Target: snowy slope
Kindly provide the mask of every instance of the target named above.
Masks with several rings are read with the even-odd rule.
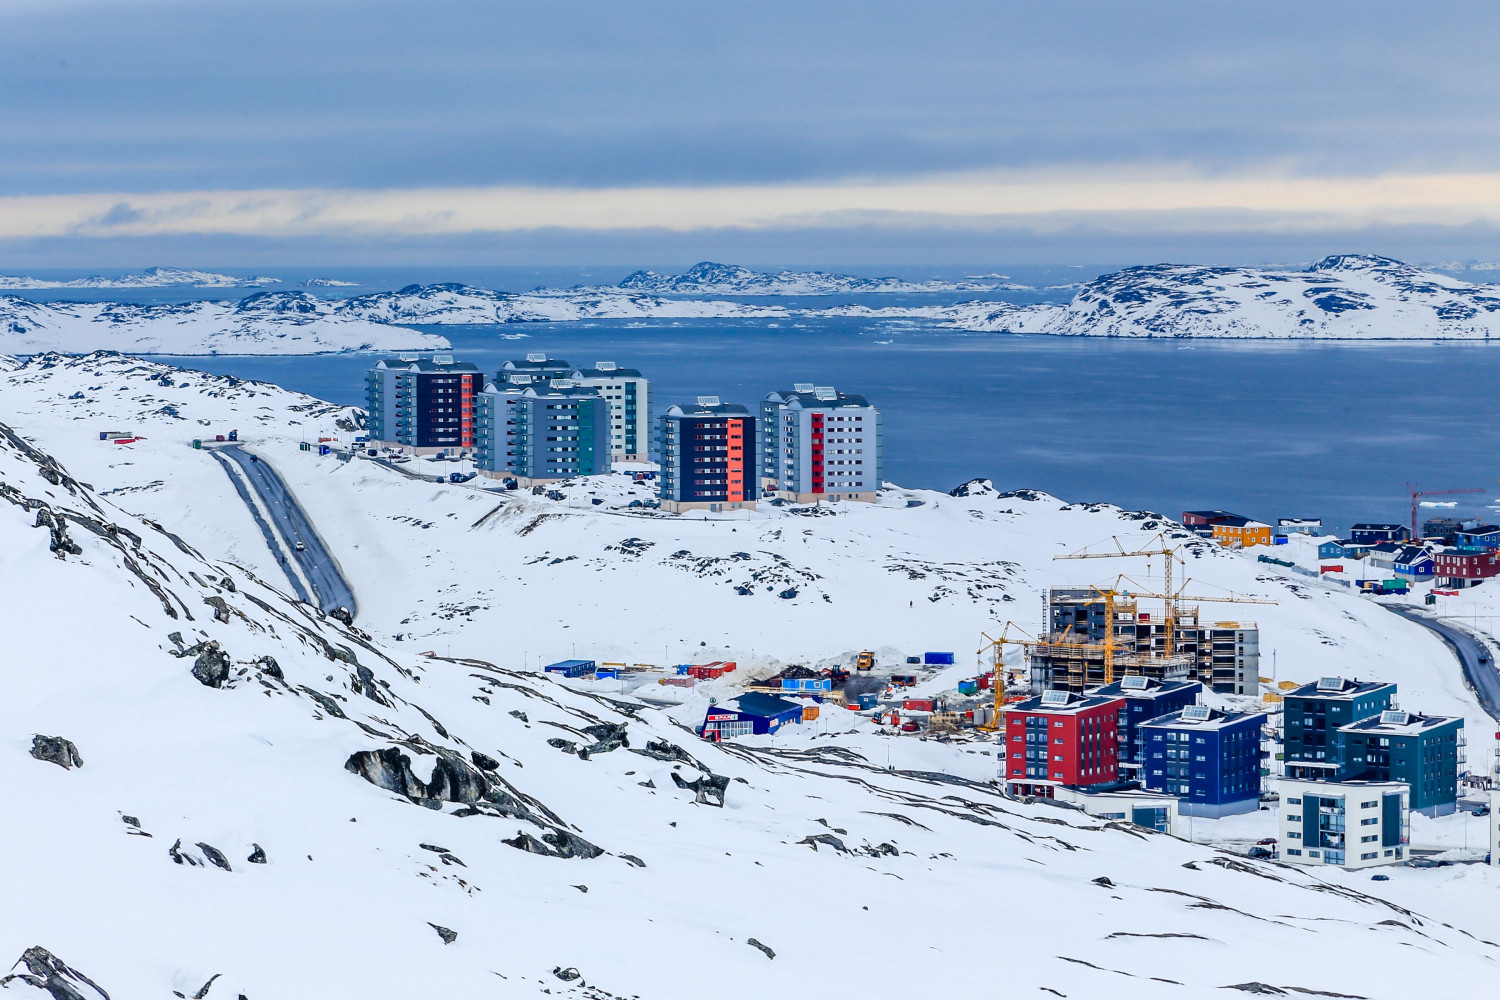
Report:
[[[1013,995],[1220,997],[1275,988],[1367,997],[1472,994],[1494,974],[1500,918],[1491,904],[1500,876],[1484,867],[1398,872],[1390,882],[1234,860],[1200,846],[1099,822],[1065,809],[1007,801],[982,781],[985,748],[896,740],[889,772],[878,736],[817,737],[811,726],[784,739],[705,746],[659,709],[576,690],[520,669],[515,641],[492,641],[483,662],[421,659],[327,619],[194,546],[194,522],[168,521],[178,540],[122,511],[14,433],[0,426],[0,626],[8,637],[0,720],[0,779],[8,795],[0,846],[8,862],[0,955],[26,959],[5,984],[20,997],[66,996],[347,997],[503,996],[654,997],[791,995],[884,997],[968,994],[981,976]],[[73,740],[83,767],[66,769],[28,754],[34,733]],[[469,577],[528,575],[526,567],[470,551]],[[37,381],[0,390],[1,423],[16,401],[62,384]],[[723,807],[678,785],[724,778]],[[20,429],[64,436],[60,419],[31,413]],[[223,399],[184,391],[181,406],[222,407]],[[591,614],[588,595],[573,598],[574,622]],[[72,363],[47,369],[59,379],[83,373]],[[763,633],[779,630],[775,611],[759,621]],[[1119,526],[1117,511],[1083,511]],[[877,945],[847,954],[846,940]],[[330,483],[342,473],[313,464]]]
[[[336,302],[333,309],[338,316],[385,323],[444,324],[476,324],[559,321],[608,318],[687,317],[708,318],[786,316],[786,309],[718,301],[689,301],[664,299],[648,294],[612,289],[543,290],[522,294],[499,292],[467,285],[449,284],[411,285],[394,292],[373,293]]]
[[[0,296],[0,351],[13,355],[55,351],[82,352],[97,350],[166,354],[312,354],[354,350],[443,349],[449,345],[444,338],[335,312],[328,304],[304,292],[266,292],[235,302],[204,301],[168,304],[137,304],[98,302],[36,302],[16,296]]]
[[[741,266],[702,261],[679,275],[665,275],[649,270],[636,271],[620,282],[620,289],[671,295],[815,295],[861,293],[962,292],[1022,289],[1030,287],[1001,280],[967,280],[956,282],[934,280],[914,282],[892,277],[867,278],[817,271],[804,272],[785,270],[778,272],[758,272]]]
[[[955,325],[966,329],[1075,336],[1362,339],[1443,339],[1486,340],[1500,335],[1500,288],[1468,282],[1390,259],[1365,255],[1328,256],[1301,271],[1164,264],[1126,269],[1086,283],[1066,307],[1046,306],[989,310],[976,303],[969,315],[955,317]]]
[[[150,267],[141,272],[109,277],[96,275],[84,278],[61,280],[16,276],[0,275],[0,288],[19,289],[100,288],[153,288],[186,286],[204,288],[225,288],[258,287],[279,283],[281,279],[262,276],[243,278],[212,272],[170,267]]]

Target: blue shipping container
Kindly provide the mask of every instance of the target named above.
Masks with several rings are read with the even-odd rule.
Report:
[[[952,652],[926,652],[924,655],[924,663],[928,665],[953,665],[955,662],[955,654]]]

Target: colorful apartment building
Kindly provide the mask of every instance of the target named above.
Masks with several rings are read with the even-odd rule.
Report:
[[[457,454],[474,447],[475,398],[482,389],[483,377],[474,365],[455,361],[451,355],[436,355],[426,358],[414,354],[379,360],[366,374],[366,409],[368,414],[370,443],[377,446],[402,446],[421,456],[442,453]]]
[[[1357,781],[1334,782],[1283,778],[1279,784],[1280,799],[1278,844],[1282,863],[1316,866],[1329,864],[1352,870],[1404,862],[1410,837],[1409,788],[1402,782]]]
[[[520,486],[527,487],[584,475],[607,474],[610,470],[608,405],[595,388],[576,386],[562,378],[543,383],[501,385],[490,382],[479,395],[477,405],[476,463],[481,473],[492,478],[514,477]]]
[[[1438,587],[1448,589],[1461,589],[1475,585],[1483,580],[1500,576],[1500,553],[1491,549],[1468,549],[1454,548],[1433,553],[1433,581]]]
[[[1057,785],[1087,786],[1111,783],[1119,779],[1119,716],[1124,707],[1123,698],[1074,694],[1064,691],[1048,691],[1038,696],[1018,702],[1004,709],[1005,777],[1012,794],[1052,798]]]
[[[1091,695],[1124,699],[1119,718],[1118,749],[1121,770],[1129,776],[1139,774],[1140,760],[1137,753],[1138,728],[1142,723],[1168,715],[1196,703],[1204,688],[1203,684],[1195,680],[1179,680],[1165,681],[1133,674],[1111,684],[1088,690]]]
[[[881,447],[880,412],[863,396],[843,393],[834,388],[799,382],[791,391],[770,392],[761,403],[759,470],[760,495],[785,499],[797,503],[849,500],[873,502],[881,485]]]
[[[1259,807],[1261,772],[1261,732],[1265,717],[1262,713],[1224,712],[1202,705],[1190,705],[1168,715],[1142,723],[1139,730],[1140,781],[1148,791],[1175,795],[1180,801],[1182,814],[1215,818],[1254,811]]]
[[[1340,728],[1340,732],[1346,756],[1346,770],[1351,776],[1367,780],[1404,782],[1410,790],[1409,806],[1412,810],[1432,816],[1449,815],[1457,809],[1458,780],[1466,765],[1466,745],[1463,718],[1427,716],[1395,709],[1390,709]]]
[[[1395,707],[1397,687],[1394,683],[1351,680],[1338,677],[1326,677],[1283,695],[1284,759],[1286,772],[1289,777],[1336,781],[1358,776],[1349,767],[1345,752],[1343,728]]]
[[[701,396],[695,405],[672,405],[660,419],[661,470],[659,492],[662,510],[677,513],[699,509],[717,512],[755,507],[756,419],[744,405],[722,403],[718,396]]]
[[[639,370],[619,367],[614,361],[600,361],[591,368],[572,368],[567,376],[574,384],[596,389],[609,405],[610,417],[610,451],[613,461],[644,462],[649,458],[651,418],[650,383]]]

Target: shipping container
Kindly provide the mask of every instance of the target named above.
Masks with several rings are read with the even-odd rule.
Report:
[[[903,710],[910,712],[914,711],[931,712],[936,711],[936,703],[935,699],[906,699],[903,703]]]
[[[802,721],[807,722],[816,720],[819,716],[820,710],[819,706],[815,705],[807,705],[802,708]]]
[[[955,654],[952,652],[926,652],[924,655],[924,663],[928,665],[953,665],[955,662]]]

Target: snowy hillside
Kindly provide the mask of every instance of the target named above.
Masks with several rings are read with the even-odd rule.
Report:
[[[1084,285],[1066,307],[988,308],[988,304],[969,304],[969,315],[953,315],[953,324],[963,329],[1076,336],[1361,339],[1443,339],[1484,340],[1500,336],[1500,287],[1471,283],[1380,256],[1345,255],[1326,257],[1302,271],[1161,264],[1130,268],[1100,277]]]
[[[15,296],[0,296],[0,353],[25,354],[50,351],[81,352],[104,350],[153,354],[313,354],[355,350],[443,349],[449,346],[444,338],[334,312],[328,304],[304,292],[264,292],[236,302],[204,301],[168,304],[140,304],[97,302],[37,302]]]
[[[169,267],[150,267],[141,272],[109,277],[96,275],[84,278],[60,280],[18,276],[0,275],[0,288],[38,290],[42,289],[87,288],[99,289],[110,288],[152,288],[173,287],[224,288],[258,287],[279,283],[280,279],[265,276],[242,278],[211,272]]]
[[[465,284],[411,285],[394,292],[373,293],[332,303],[336,315],[381,323],[442,324],[478,324],[656,317],[663,318],[691,317],[702,318],[785,316],[786,309],[717,301],[683,301],[611,289],[544,290],[522,294],[499,292]]]
[[[0,716],[0,777],[8,794],[0,847],[9,861],[0,943],[17,997],[331,997],[520,996],[587,997],[788,996],[908,997],[915,987],[945,995],[971,992],[977,975],[999,976],[1007,995],[1201,997],[1292,992],[1347,996],[1466,995],[1494,974],[1500,918],[1491,904],[1500,876],[1488,867],[1396,871],[1386,884],[1337,870],[1309,874],[995,794],[988,746],[893,740],[868,731],[792,734],[715,747],[692,738],[672,712],[523,670],[520,649],[665,623],[707,631],[715,606],[738,606],[745,631],[788,646],[862,638],[850,625],[883,629],[882,587],[843,577],[799,578],[820,610],[850,608],[814,629],[796,619],[800,598],[735,597],[704,561],[735,545],[832,570],[834,546],[881,535],[881,520],[911,515],[907,572],[880,571],[919,592],[947,584],[981,551],[991,579],[1015,588],[1060,526],[1123,532],[1143,523],[1111,508],[1067,508],[1047,497],[915,495],[851,516],[629,521],[623,511],[522,507],[469,528],[496,498],[282,451],[301,398],[108,357],[31,362],[0,387],[0,444],[0,626],[8,638]],[[392,535],[382,577],[345,562],[363,596],[396,603],[456,599],[423,563],[463,557],[459,587],[536,583],[529,601],[484,615],[494,628],[451,634],[456,659],[426,658],[384,638],[385,621],[343,627],[200,547],[196,531],[216,516],[209,506],[148,524],[122,509],[168,508],[217,466],[181,438],[196,421],[229,418],[254,432],[329,526],[340,504],[351,521],[340,561]],[[552,607],[551,565],[518,558],[532,544],[556,553],[586,545],[622,571]],[[621,552],[615,526],[649,540],[695,546],[702,576]],[[1373,669],[1427,652],[1394,629],[1361,653]],[[99,419],[137,423],[149,440],[111,451],[87,433]],[[1327,606],[1331,637],[1377,632],[1354,602]],[[850,939],[885,946],[864,965],[831,960],[830,944]],[[624,622],[614,605],[671,578],[684,580]],[[913,633],[947,634],[940,595],[932,628],[904,623]],[[882,544],[866,542],[863,577],[885,557]],[[1206,578],[1231,558],[1204,555],[1193,567]],[[1016,960],[991,971],[997,941]]]
[[[736,265],[701,262],[679,275],[665,275],[649,270],[636,271],[620,282],[620,289],[671,295],[815,295],[861,293],[963,292],[1023,289],[1030,287],[1001,280],[966,280],[955,282],[933,280],[914,282],[892,277],[867,278],[817,271],[758,272]]]

